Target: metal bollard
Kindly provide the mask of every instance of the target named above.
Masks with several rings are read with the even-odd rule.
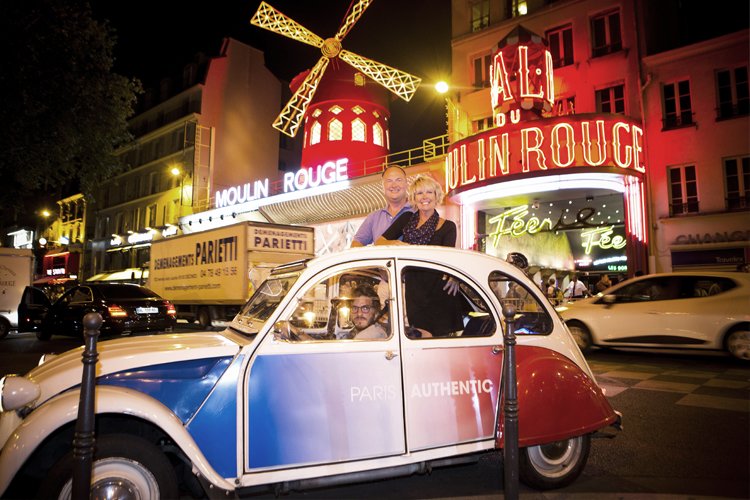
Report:
[[[94,428],[95,404],[96,365],[98,358],[96,344],[103,319],[99,313],[92,312],[85,315],[83,321],[85,343],[82,358],[83,370],[78,412],[73,443],[73,477],[71,499],[76,500],[89,500],[90,494],[92,467],[95,439]]]
[[[506,499],[515,500],[519,498],[519,459],[518,436],[518,409],[515,348],[516,342],[514,319],[516,312],[516,306],[509,304],[505,304],[502,311],[506,321],[506,329],[504,337],[503,376],[504,398],[504,445],[503,449],[504,465],[504,490]]]

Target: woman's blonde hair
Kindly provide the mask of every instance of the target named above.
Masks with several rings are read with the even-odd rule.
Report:
[[[408,198],[412,207],[416,209],[416,190],[421,187],[424,188],[430,188],[434,190],[436,197],[436,204],[441,205],[444,198],[444,193],[441,185],[429,175],[421,174],[411,183],[408,189]]]

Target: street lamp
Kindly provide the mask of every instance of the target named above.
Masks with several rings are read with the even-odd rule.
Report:
[[[173,164],[169,167],[169,171],[172,176],[179,179],[179,189],[180,189],[178,218],[183,215],[183,206],[187,205],[192,208],[192,182],[186,182],[186,178],[190,177],[188,173],[184,172],[179,164]]]
[[[451,89],[450,85],[444,81],[438,81],[434,86],[436,92],[444,96],[446,102],[447,124],[447,131],[451,143],[459,140],[467,134],[468,130],[468,116],[455,102],[454,95],[460,104],[460,94],[456,91],[449,93]]]

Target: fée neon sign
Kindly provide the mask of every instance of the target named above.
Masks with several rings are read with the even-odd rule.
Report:
[[[529,214],[528,205],[521,205],[503,212],[490,218],[487,223],[496,225],[494,229],[489,235],[492,246],[497,247],[498,240],[503,236],[520,237],[526,234],[535,234],[545,231],[555,231],[577,229],[583,229],[581,233],[582,243],[586,255],[590,254],[594,246],[603,249],[623,249],[626,244],[625,238],[619,235],[614,235],[614,226],[597,226],[586,222],[595,213],[593,208],[585,208],[578,212],[575,223],[564,223],[562,215],[554,225],[551,218],[546,217],[541,219],[535,216],[525,218]]]
[[[343,158],[335,161],[329,161],[315,167],[304,167],[294,172],[286,172],[283,177],[283,194],[331,184],[348,179],[347,169],[348,165],[348,158]],[[215,192],[215,208],[221,208],[269,197],[269,178],[261,180],[256,180],[251,183],[235,186]]]

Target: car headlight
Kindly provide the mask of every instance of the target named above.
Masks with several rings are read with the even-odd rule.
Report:
[[[567,306],[559,306],[554,309],[559,313],[561,313],[569,309]]]
[[[39,398],[41,391],[38,385],[30,380],[17,375],[8,375],[0,378],[0,412],[15,410],[23,407],[33,402]]]

